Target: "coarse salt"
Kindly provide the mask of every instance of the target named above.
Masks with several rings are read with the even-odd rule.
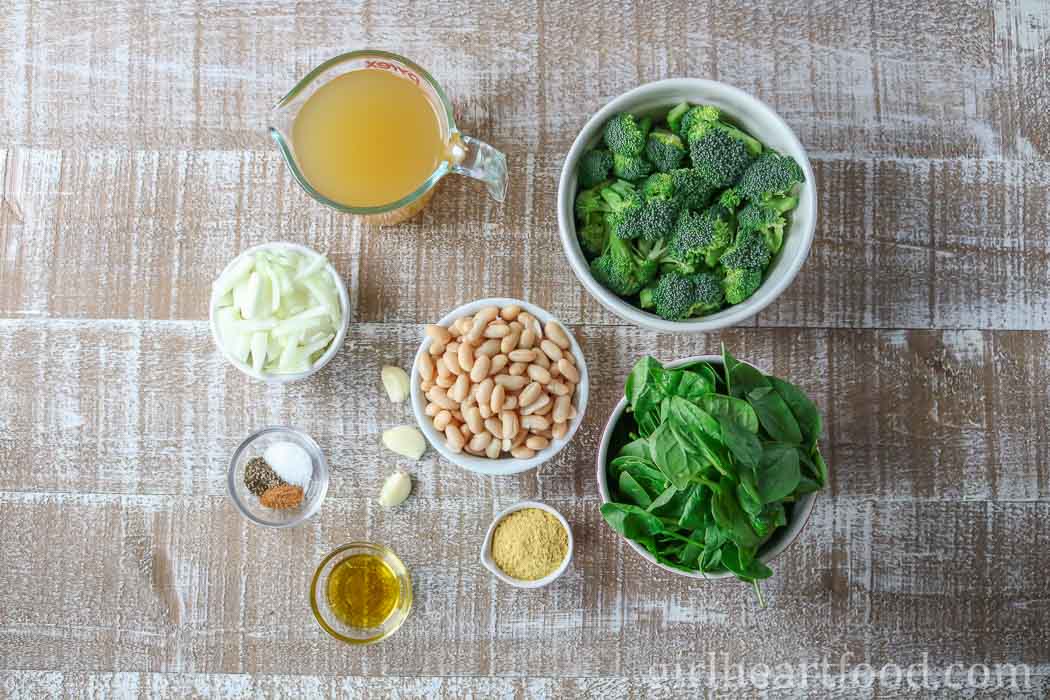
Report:
[[[264,452],[264,458],[267,464],[287,483],[306,487],[312,477],[313,465],[310,454],[301,446],[292,442],[285,441],[271,444]]]

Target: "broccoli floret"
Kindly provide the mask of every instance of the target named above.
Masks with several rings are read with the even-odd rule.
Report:
[[[597,213],[605,213],[610,211],[610,205],[601,197],[601,192],[606,186],[606,182],[601,182],[588,189],[580,190],[577,194],[574,207],[576,216],[578,220],[587,220],[590,215]]]
[[[633,185],[628,182],[620,180],[601,189],[600,193],[602,198],[608,206],[607,220],[610,230],[618,235],[618,230],[625,220],[634,214],[642,206],[642,199]]]
[[[640,123],[634,116],[628,113],[619,113],[610,119],[605,125],[603,135],[605,143],[612,153],[627,156],[639,156],[645,148],[649,120],[645,119]]]
[[[658,129],[651,132],[648,137],[645,154],[658,172],[668,172],[679,167],[686,155],[686,149],[680,137],[669,131]]]
[[[719,188],[732,186],[744,173],[755,158],[744,142],[732,136],[725,130],[718,128],[710,128],[705,131],[703,135],[690,141],[690,150],[693,166],[713,185]]]
[[[726,302],[730,304],[738,304],[750,297],[759,287],[762,282],[762,271],[755,269],[737,269],[728,269],[722,283]]]
[[[667,123],[671,131],[677,134],[681,135],[681,124],[685,115],[692,107],[687,102],[683,102],[671,109],[666,116]]]
[[[651,281],[657,270],[656,263],[639,255],[628,242],[616,236],[609,236],[605,251],[599,257],[592,261],[590,267],[593,275],[599,282],[619,296],[633,296]]]
[[[713,207],[701,213],[685,211],[679,216],[669,247],[671,255],[677,260],[694,268],[702,264],[712,267],[717,265],[719,257],[733,241],[734,233],[734,224],[732,216],[719,207]]]
[[[712,195],[716,192],[717,188],[705,179],[699,170],[692,168],[681,168],[670,172],[674,186],[675,198],[682,209],[701,210],[706,206]]]
[[[728,210],[733,211],[739,208],[743,200],[739,193],[734,189],[731,188],[724,191],[719,198],[719,204]]]
[[[719,257],[719,261],[726,269],[752,269],[762,271],[768,264],[772,255],[761,234],[753,230],[743,230],[739,234],[735,243]]]
[[[609,234],[608,226],[604,215],[598,214],[592,214],[582,224],[577,226],[577,236],[584,251],[590,257],[600,256],[608,242]]]
[[[776,254],[782,246],[784,231],[787,222],[782,212],[775,206],[766,206],[752,203],[743,208],[738,215],[739,228],[743,231],[754,231],[760,234],[772,254]],[[775,203],[782,200],[774,200]]]
[[[668,173],[661,172],[649,176],[644,183],[642,189],[642,193],[645,200],[673,200],[675,189],[672,176]]]
[[[682,116],[678,133],[684,138],[688,139],[688,135],[694,125],[699,122],[717,122],[720,117],[720,113],[718,109],[712,106],[699,105],[691,108]]]
[[[584,153],[579,162],[578,169],[578,179],[580,186],[587,188],[595,186],[608,178],[613,165],[612,155],[607,151],[599,149],[593,149]]]
[[[686,275],[675,272],[665,272],[658,279],[655,285],[643,289],[640,294],[640,302],[643,308],[651,308],[662,318],[669,320],[679,320],[712,312],[721,307],[724,297],[722,288],[717,278],[709,273]]]
[[[768,202],[790,196],[796,185],[801,184],[805,179],[802,169],[794,159],[788,156],[784,156],[774,151],[766,151],[748,166],[735,189],[741,196],[753,202]]]
[[[656,241],[671,234],[674,230],[679,208],[676,202],[664,200],[653,199],[643,203],[641,207],[624,218],[616,230],[616,234],[622,238],[631,239],[641,239],[647,241]]]
[[[616,177],[624,180],[635,181],[643,179],[651,173],[653,169],[653,165],[640,155],[636,156],[629,156],[616,153],[613,156],[613,172]]]

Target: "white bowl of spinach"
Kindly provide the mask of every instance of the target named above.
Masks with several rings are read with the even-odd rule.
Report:
[[[827,468],[818,447],[822,423],[818,409],[800,388],[739,361],[723,349],[723,356],[708,355],[682,359],[665,366],[649,356],[636,363],[626,382],[624,397],[615,408],[603,433],[596,463],[604,519],[642,556],[663,569],[686,576],[709,579],[736,578],[754,584],[761,600],[757,582],[773,575],[767,563],[788,547],[805,526],[817,494],[827,483]]]

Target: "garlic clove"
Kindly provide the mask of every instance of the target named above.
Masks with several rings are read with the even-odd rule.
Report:
[[[395,507],[405,501],[409,495],[411,490],[411,479],[405,472],[397,471],[388,477],[385,481],[382,487],[379,498],[379,503],[382,507],[387,508]]]
[[[382,442],[389,449],[396,453],[417,461],[424,454],[426,447],[425,438],[419,430],[410,426],[402,426],[386,430],[382,435]]]
[[[384,387],[391,401],[397,403],[404,401],[408,397],[410,390],[410,382],[408,374],[401,367],[391,366],[384,366],[381,371],[381,379]]]

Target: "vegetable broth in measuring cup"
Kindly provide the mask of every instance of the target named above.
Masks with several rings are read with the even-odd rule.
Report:
[[[445,156],[446,146],[438,115],[423,89],[410,79],[386,70],[365,68],[345,73],[324,84],[309,97],[296,115],[292,127],[292,138],[296,159],[307,181],[324,196],[343,205],[354,207],[373,207],[391,204],[414,192],[433,174]]]

